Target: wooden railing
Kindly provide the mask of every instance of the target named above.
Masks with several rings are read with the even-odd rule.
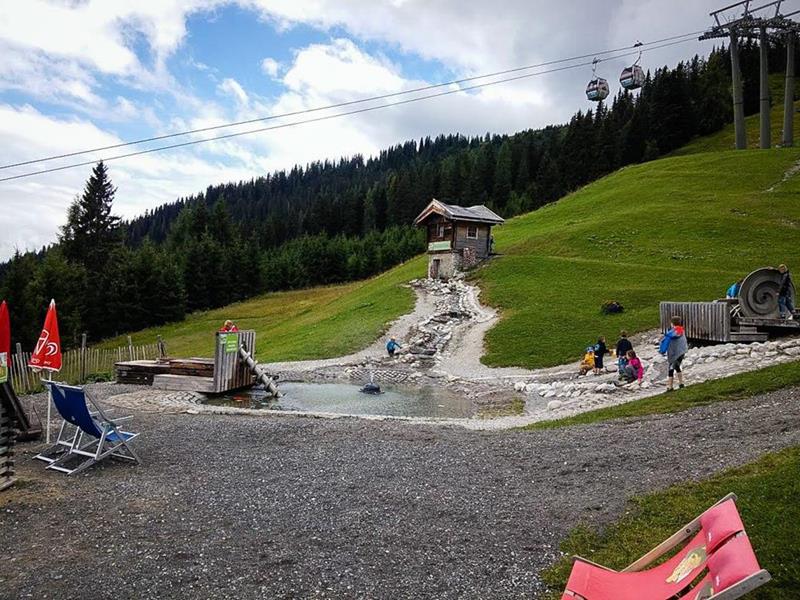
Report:
[[[85,383],[92,375],[106,375],[113,377],[114,363],[125,360],[136,360],[155,359],[165,355],[164,345],[160,338],[156,343],[134,346],[129,339],[129,345],[115,348],[88,348],[84,342],[80,348],[64,351],[62,357],[62,368],[60,372],[51,374],[54,380],[75,384]],[[35,372],[27,366],[31,356],[31,352],[23,352],[20,344],[16,344],[16,351],[11,357],[10,380],[17,394],[26,394],[43,390],[42,380],[47,378],[48,374],[43,371]]]

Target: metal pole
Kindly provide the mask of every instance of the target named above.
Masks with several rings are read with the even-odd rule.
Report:
[[[736,149],[747,149],[747,144],[744,114],[742,82],[739,59],[739,52],[738,35],[736,30],[732,30],[730,37],[730,51],[732,71],[732,91],[733,101]]]
[[[52,390],[51,386],[47,385],[48,392],[47,409],[46,437],[46,444],[50,445],[50,427],[51,417],[52,395]],[[48,370],[47,373],[47,380],[52,382],[52,372]]]
[[[782,142],[783,146],[789,147],[793,145],[793,131],[795,76],[795,36],[793,32],[788,32],[786,41],[787,49],[786,67],[783,129],[783,137]]]
[[[770,114],[770,98],[768,76],[768,54],[769,46],[766,27],[761,25],[760,32],[760,149],[769,149],[771,145]]]

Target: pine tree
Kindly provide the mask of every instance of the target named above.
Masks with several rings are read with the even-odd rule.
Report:
[[[109,178],[107,167],[101,160],[93,169],[92,174],[86,184],[82,196],[74,201],[68,210],[68,219],[66,225],[62,228],[61,243],[66,258],[82,265],[90,272],[98,272],[102,270],[113,250],[121,241],[118,228],[119,218],[111,214],[116,189]]]

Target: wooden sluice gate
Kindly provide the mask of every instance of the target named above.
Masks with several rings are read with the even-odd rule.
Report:
[[[660,323],[662,331],[667,331],[671,327],[670,320],[675,316],[681,317],[687,338],[697,341],[725,343],[732,342],[762,342],[768,340],[770,335],[786,333],[800,333],[800,321],[781,318],[778,302],[778,270],[770,268],[764,268],[753,272],[743,280],[738,297],[718,300],[711,302],[660,302]]]
[[[115,364],[116,379],[120,383],[130,383],[151,386],[158,389],[174,391],[188,391],[212,394],[219,394],[250,387],[260,382],[272,395],[277,395],[278,391],[274,381],[255,360],[254,353],[256,334],[254,330],[234,332],[216,332],[215,337],[214,359],[202,358],[174,359],[166,358],[155,360],[122,361]]]

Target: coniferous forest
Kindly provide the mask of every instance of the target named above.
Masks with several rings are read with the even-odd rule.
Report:
[[[188,312],[216,307],[269,291],[328,284],[364,278],[387,269],[424,251],[423,235],[410,224],[431,198],[462,205],[485,204],[505,217],[534,210],[622,166],[650,160],[669,153],[695,137],[712,133],[732,121],[729,57],[725,47],[673,67],[649,72],[644,87],[635,94],[626,92],[574,115],[568,124],[512,134],[469,138],[455,134],[404,142],[369,158],[357,156],[299,166],[240,182],[209,186],[204,192],[163,205],[126,223],[114,217],[113,200],[126,192],[115,188],[104,163],[94,167],[85,187],[67,209],[58,242],[37,252],[17,253],[0,268],[0,296],[10,303],[14,339],[29,347],[37,337],[49,298],[58,302],[62,340],[67,347],[86,332],[93,341],[122,332],[181,319]],[[751,41],[741,47],[746,114],[758,111],[758,46]],[[775,73],[785,69],[785,50],[777,45],[771,49],[770,68]]]

